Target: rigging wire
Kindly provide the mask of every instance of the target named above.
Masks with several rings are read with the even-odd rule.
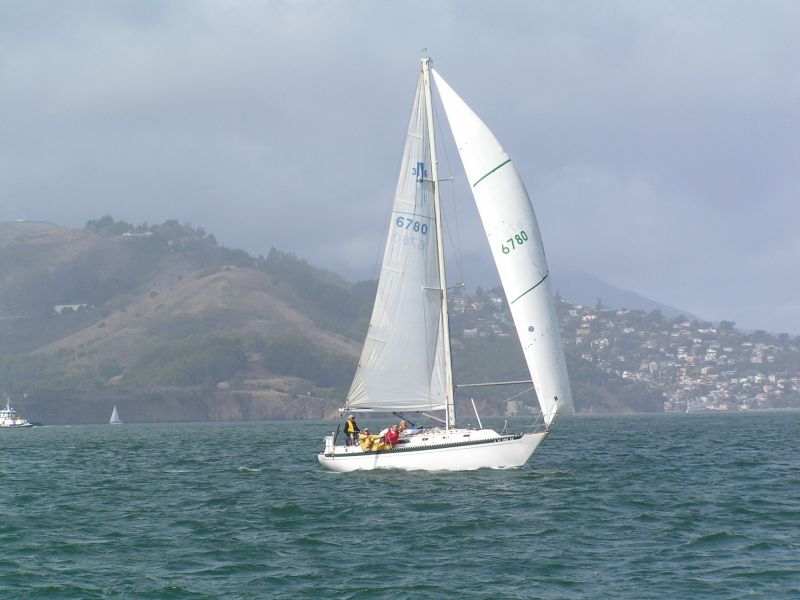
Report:
[[[434,114],[434,119],[439,133],[440,147],[443,152],[448,173],[450,186],[448,186],[450,198],[446,204],[449,218],[443,223],[446,233],[446,238],[453,255],[459,280],[464,282],[463,254],[461,246],[461,241],[458,205],[456,201],[454,180],[453,177],[453,170],[448,151],[448,144],[443,140],[452,138],[449,136],[445,137],[439,106],[434,104],[433,108]],[[455,232],[452,231],[449,222],[452,220]]]
[[[439,167],[438,155],[435,167],[437,174],[435,183],[439,201],[439,232],[443,239],[439,240],[439,247],[442,254],[440,258],[441,275],[444,280],[440,282],[444,304],[442,314],[445,323],[440,323],[440,330],[437,347],[441,344],[445,357],[449,359],[449,365],[444,373],[445,395],[447,402],[447,408],[446,413],[448,421],[447,428],[456,424],[455,389],[453,383],[452,336],[449,332],[450,321],[447,293],[447,265],[445,261],[445,246],[448,242],[455,260],[459,279],[463,279],[463,271],[460,248],[453,244],[452,235],[449,225],[449,219],[445,219],[441,205],[442,195],[441,176],[438,171]],[[434,130],[429,133],[434,136],[434,131],[438,131],[439,137],[439,147],[443,150],[451,185],[449,185],[451,200],[446,203],[447,212],[453,216],[453,220],[458,233],[458,222],[452,183],[452,168],[446,146],[441,117],[437,105],[434,101],[434,79],[430,78],[427,98],[431,104],[428,108],[430,127]],[[432,147],[432,153],[436,153],[437,147]]]
[[[434,333],[430,330],[428,321],[424,312],[420,316],[423,322],[426,341],[431,338],[432,333],[436,334],[437,342],[432,349],[429,343],[425,343],[426,359],[428,365],[435,365],[437,350],[441,334],[440,319],[438,320]],[[417,202],[429,195],[427,200],[430,205],[434,202],[435,188],[439,183],[435,181],[428,182],[424,174],[417,174],[420,179],[416,189],[415,204],[415,213],[417,213]],[[425,163],[430,161],[430,151],[431,133],[428,129],[426,119],[422,131],[423,135],[422,144],[422,159]],[[429,411],[434,411],[434,376],[436,369],[432,370],[428,388]],[[421,80],[419,103],[422,107],[420,113],[425,114],[427,101],[422,89],[423,84]],[[426,274],[429,270],[429,253],[423,252],[423,262]],[[423,287],[422,294],[430,293]],[[438,267],[436,272],[438,280],[439,273]],[[438,286],[442,286],[443,282],[439,281]],[[428,152],[424,151],[427,147]]]
[[[520,392],[504,400],[506,402],[510,401],[520,396],[521,395],[526,393],[532,390],[534,390],[534,386],[529,386],[531,387],[526,388]]]

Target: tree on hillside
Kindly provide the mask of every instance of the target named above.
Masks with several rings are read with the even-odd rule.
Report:
[[[113,217],[107,214],[98,220],[91,220],[86,223],[84,229],[108,237],[120,235],[133,229],[132,225],[123,221],[114,221]]]
[[[149,385],[188,385],[215,384],[222,381],[227,381],[246,366],[246,358],[241,339],[214,335],[196,335],[177,342],[164,344],[144,354],[125,377],[125,382],[129,383]]]

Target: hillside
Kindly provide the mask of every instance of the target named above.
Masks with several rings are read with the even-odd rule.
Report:
[[[647,312],[658,310],[665,316],[670,317],[684,316],[694,320],[701,320],[700,318],[685,310],[660,303],[630,291],[619,288],[589,274],[577,271],[560,272],[554,278],[553,284],[562,296],[577,304],[594,306],[600,299],[604,306],[611,308],[641,310]]]
[[[106,217],[80,230],[29,222],[0,224],[0,388],[15,397],[27,393],[26,415],[53,423],[60,411],[77,422],[100,420],[111,402],[129,405],[129,420],[302,417],[322,414],[318,401],[310,409],[308,397],[332,399],[324,411],[335,407],[357,359],[369,295],[358,292],[366,286],[351,283],[274,249],[265,259],[218,246],[212,235],[171,220],[161,225],[135,227]],[[55,410],[53,404],[70,400],[68,410]],[[95,409],[85,408],[95,402],[101,404]]]
[[[105,217],[77,231],[45,223],[0,223],[0,393],[7,393],[28,419],[50,423],[105,422],[115,403],[127,421],[181,421],[316,418],[334,415],[346,394],[361,348],[375,291],[375,282],[352,283],[273,248],[265,258],[218,246],[212,234],[175,221],[137,227]],[[768,408],[795,406],[800,402],[800,342],[785,335],[741,334],[727,321],[718,327],[682,316],[669,319],[660,311],[612,309],[595,301],[585,307],[559,298],[561,330],[578,413],[660,412],[664,410],[731,407]],[[454,377],[457,384],[529,378],[501,289],[469,295],[458,289],[451,297],[451,324]],[[536,412],[535,394],[520,389],[493,387],[456,390],[462,416],[472,414],[471,398],[486,416]]]

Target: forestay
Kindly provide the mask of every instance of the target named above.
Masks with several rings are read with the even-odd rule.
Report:
[[[364,411],[441,410],[445,407],[441,329],[441,298],[437,256],[437,246],[433,199],[433,183],[430,178],[430,139],[426,117],[426,104],[422,76],[420,76],[403,154],[401,171],[394,198],[388,235],[375,302],[367,336],[347,400],[346,408]]]
[[[523,183],[515,167],[493,134],[480,119],[433,69],[434,79],[468,178],[503,286],[544,417],[548,426],[558,414],[573,414],[573,404],[551,288],[548,268],[537,221]]]

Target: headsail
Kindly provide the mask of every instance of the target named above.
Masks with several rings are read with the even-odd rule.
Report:
[[[430,144],[423,79],[420,74],[403,155],[401,170],[395,194],[388,235],[375,302],[366,339],[356,373],[347,398],[346,408],[363,411],[444,410],[445,404],[441,326],[441,301],[433,193],[433,184],[430,173]]]
[[[434,79],[465,169],[506,295],[546,424],[550,424],[557,415],[574,413],[573,404],[551,288],[548,268],[536,218],[530,200],[517,170],[493,134],[480,119],[433,69]]]

